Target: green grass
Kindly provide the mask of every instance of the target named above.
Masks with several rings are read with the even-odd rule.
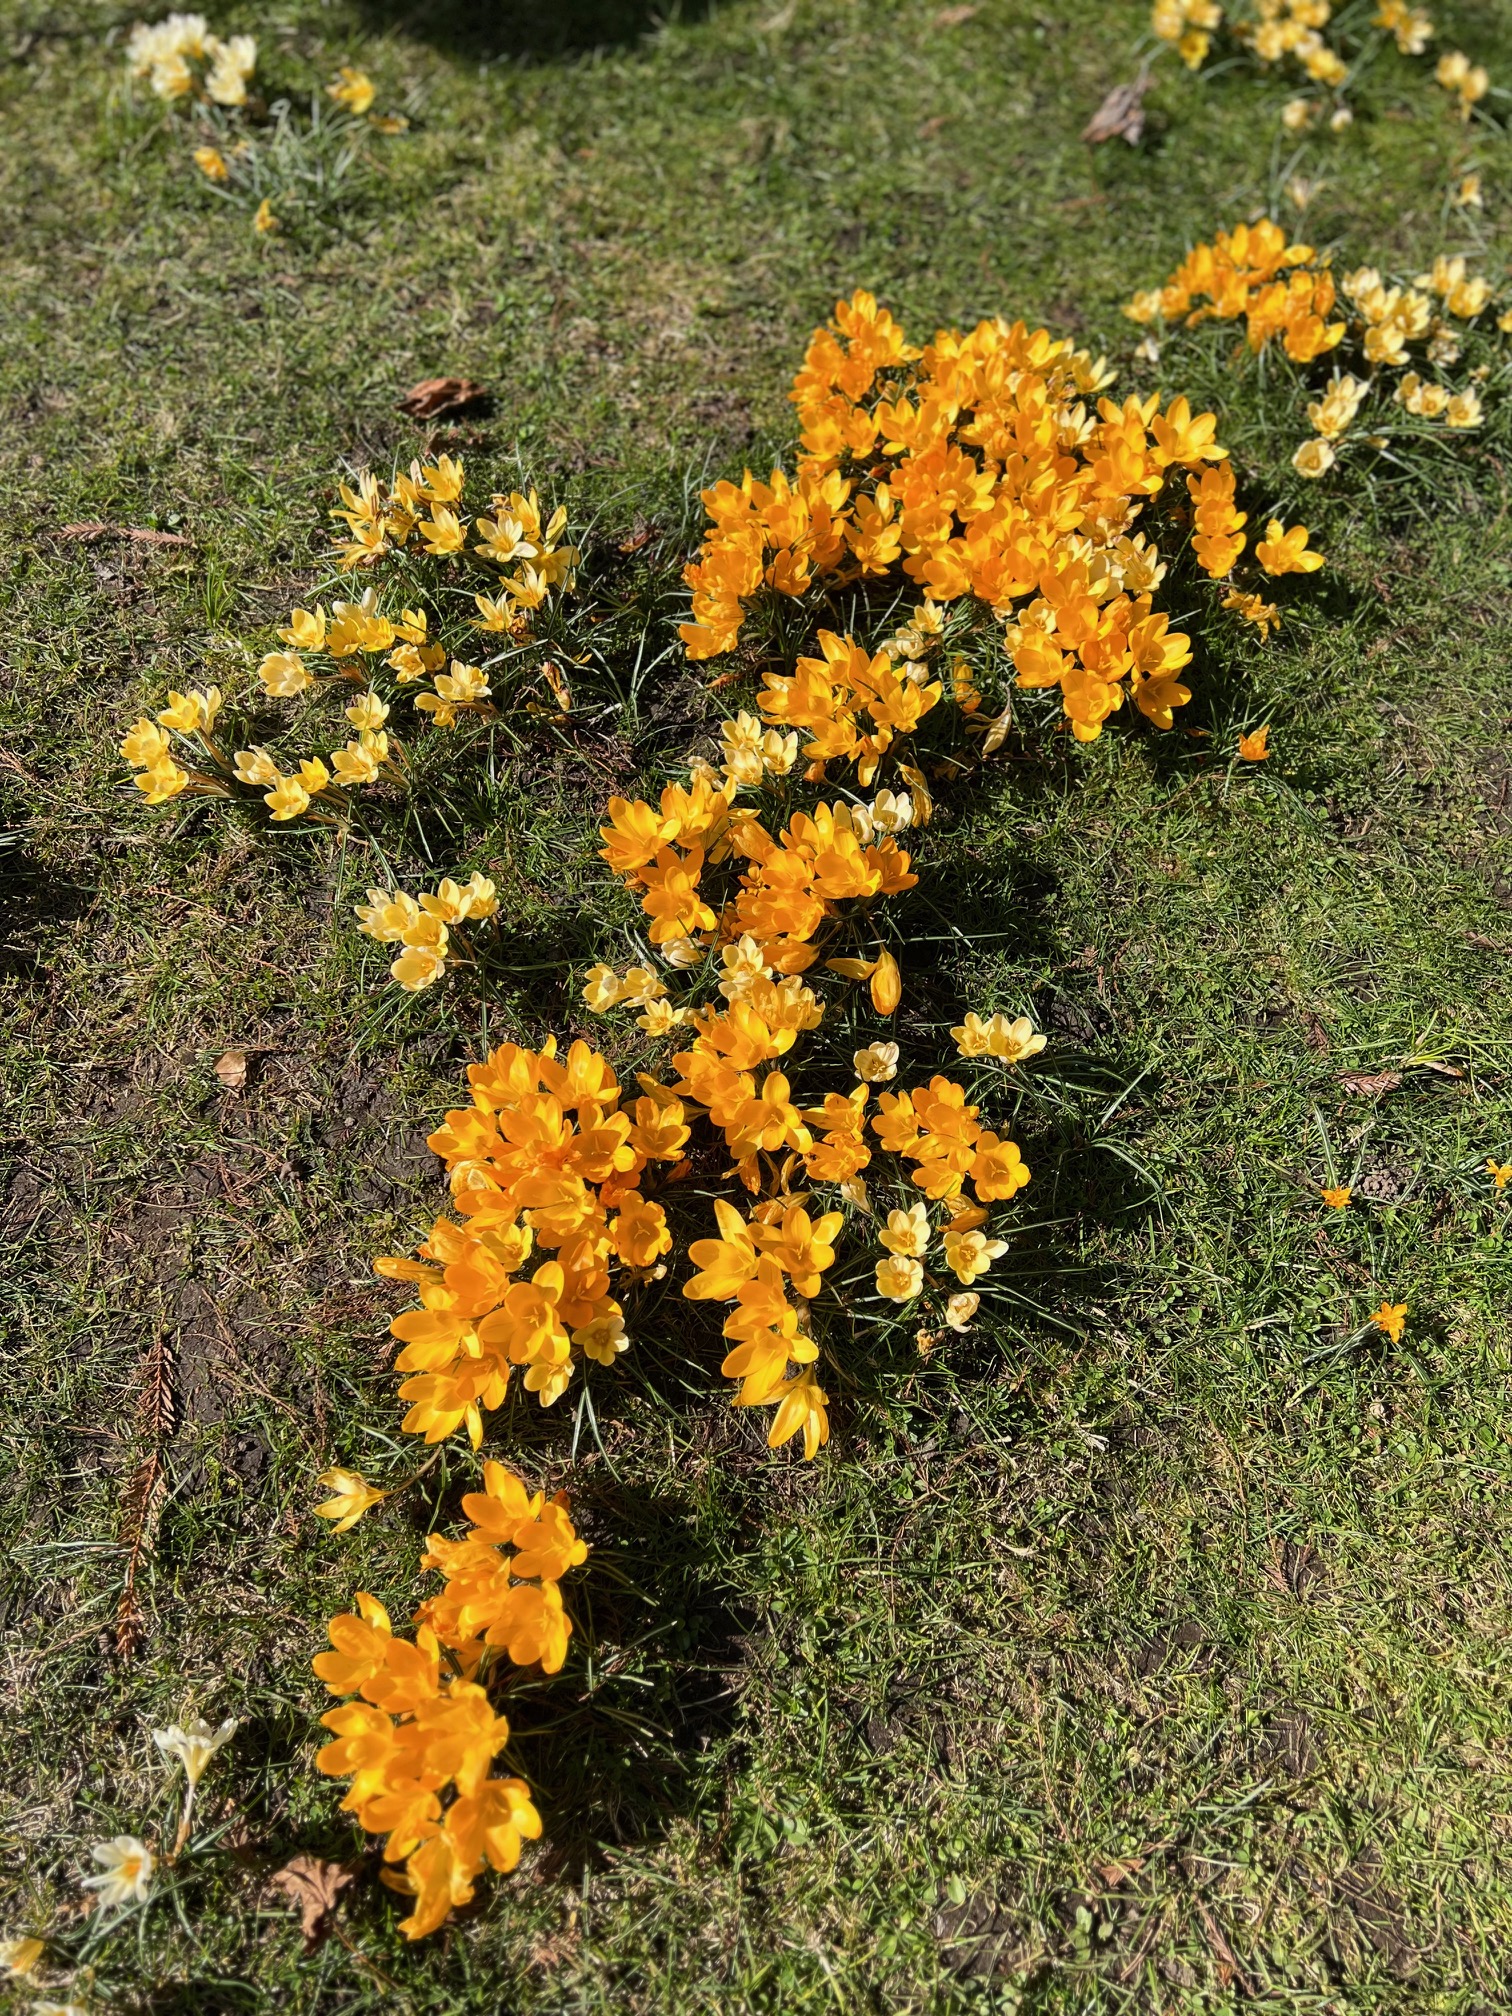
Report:
[[[1508,1851],[1507,1240],[1482,1164],[1512,1157],[1508,703],[1512,549],[1503,491],[1505,426],[1392,502],[1338,486],[1304,500],[1334,563],[1265,652],[1215,632],[1178,735],[1117,723],[1089,752],[1034,735],[930,828],[918,898],[923,1063],[963,1005],[1029,1007],[1053,1036],[1014,1125],[1034,1174],[1010,1276],[1026,1298],[924,1360],[902,1328],[843,1355],[831,1449],[806,1468],[725,1402],[718,1339],[668,1294],[586,1416],[507,1407],[490,1446],[575,1495],[596,1553],[571,1594],[580,1629],[566,1673],[510,1695],[548,1839],[441,1938],[406,1951],[374,1863],[312,1767],[322,1621],[363,1586],[405,1608],[428,1523],[454,1517],[461,1463],[338,1541],[309,1517],[316,1470],[341,1461],[387,1476],[402,1465],[377,1252],[411,1239],[443,1200],[425,1138],[485,1036],[475,994],[400,1002],[344,919],[367,862],[214,810],[138,809],[114,753],[121,728],[171,683],[244,683],[270,622],[319,578],[335,474],[420,446],[393,401],[417,377],[458,371],[493,388],[493,418],[437,431],[487,477],[524,467],[594,527],[600,561],[639,520],[659,531],[632,569],[590,733],[526,717],[450,809],[459,857],[498,875],[509,963],[490,983],[487,1036],[584,1032],[575,974],[622,949],[631,904],[601,873],[588,814],[608,792],[680,755],[714,715],[702,680],[674,655],[629,698],[636,627],[666,643],[700,478],[779,451],[801,342],[838,294],[866,284],[920,329],[1000,312],[1047,320],[1141,372],[1117,304],[1218,225],[1280,198],[1279,87],[1161,72],[1147,144],[1089,154],[1076,135],[1106,87],[1129,73],[1143,9],[991,0],[953,29],[923,0],[733,0],[660,28],[606,1],[551,16],[297,1],[216,21],[257,31],[280,85],[306,93],[350,58],[417,114],[411,135],[376,145],[329,217],[270,241],[198,182],[157,114],[123,100],[117,9],[9,5],[0,73],[0,464],[8,501],[0,803],[7,1180],[0,1209],[8,1505],[4,1927],[55,1931],[54,1976],[88,1938],[73,1906],[92,1840],[173,1825],[149,1729],[195,1707],[245,1720],[204,1786],[208,1844],[94,1955],[102,2006],[157,2011],[1495,2010],[1512,1960]],[[1316,239],[1407,272],[1466,235],[1442,204],[1463,137],[1422,72],[1383,64],[1353,131],[1309,156]],[[1214,356],[1194,355],[1252,482],[1298,501],[1274,402]],[[298,1851],[359,1865],[332,1938],[309,1956],[267,1876]],[[133,1656],[114,1652],[129,1482],[154,1440],[164,1463]],[[60,528],[87,518],[182,529],[192,548],[79,544]],[[1512,9],[1446,7],[1445,35],[1495,65]],[[1485,132],[1486,260],[1501,262],[1512,149]],[[143,1358],[163,1339],[172,1399],[153,1439],[140,1423]],[[1412,1304],[1403,1345],[1354,1334],[1383,1295]],[[222,1093],[211,1068],[229,1045],[255,1052],[246,1093]],[[1270,719],[1274,759],[1234,767],[1237,728]],[[431,819],[407,832],[403,866],[449,843]],[[1401,1084],[1373,1099],[1340,1077],[1391,1068]],[[1343,1218],[1315,1196],[1333,1178],[1357,1189]]]

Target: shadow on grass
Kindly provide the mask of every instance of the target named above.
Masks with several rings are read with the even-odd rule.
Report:
[[[663,6],[652,0],[561,0],[553,9],[528,6],[521,0],[422,0],[362,0],[362,12],[371,30],[397,32],[431,44],[450,53],[477,60],[548,61],[633,44],[668,21],[695,22],[706,17],[711,0],[670,0]]]

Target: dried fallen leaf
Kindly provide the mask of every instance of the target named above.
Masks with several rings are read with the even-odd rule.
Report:
[[[621,554],[632,555],[640,551],[657,536],[657,526],[647,523],[641,525],[619,542],[618,549]]]
[[[341,1890],[353,1882],[353,1874],[341,1865],[303,1854],[295,1857],[270,1878],[270,1887],[283,1893],[300,1911],[306,1953],[314,1950],[330,1930],[329,1920],[335,1909]]]
[[[481,405],[488,397],[485,387],[475,381],[458,377],[439,377],[419,381],[398,403],[398,411],[420,419],[430,419],[463,412]]]
[[[186,536],[157,530],[152,528],[131,527],[100,521],[86,521],[66,524],[59,528],[59,536],[87,543],[96,543],[103,540],[126,540],[141,544],[178,547],[192,547],[193,541]]]
[[[1340,1074],[1339,1082],[1348,1091],[1364,1097],[1377,1097],[1398,1088],[1402,1082],[1402,1074],[1397,1071],[1388,1071],[1377,1074],[1358,1072],[1348,1072]]]
[[[1463,1069],[1435,1058],[1423,1057],[1415,1057],[1409,1060],[1409,1068],[1426,1070],[1451,1079],[1462,1079],[1465,1075]]]
[[[240,1049],[230,1049],[219,1058],[214,1067],[215,1074],[222,1086],[229,1091],[239,1091],[245,1086],[248,1066],[247,1052]]]
[[[1144,70],[1134,79],[1116,86],[1109,92],[1082,132],[1082,139],[1095,145],[1114,138],[1122,138],[1131,146],[1137,146],[1144,131],[1143,99],[1153,81],[1148,70]]]
[[[948,115],[940,114],[924,120],[918,128],[918,138],[922,140],[931,138],[941,131],[948,122]]]
[[[1102,1882],[1110,1889],[1115,1888],[1130,1877],[1138,1874],[1144,1868],[1144,1857],[1133,1857],[1123,1862],[1116,1861],[1099,1866],[1096,1872]]]
[[[975,16],[979,10],[977,4],[956,4],[943,7],[933,16],[933,26],[941,28],[948,28],[960,25]]]

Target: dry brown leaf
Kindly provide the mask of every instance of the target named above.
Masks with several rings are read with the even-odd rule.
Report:
[[[229,1091],[238,1091],[244,1087],[247,1079],[248,1060],[246,1051],[239,1049],[230,1049],[219,1058],[214,1067],[215,1074],[222,1086]]]
[[[1096,1872],[1102,1882],[1110,1889],[1115,1888],[1130,1877],[1138,1874],[1144,1868],[1144,1857],[1132,1857],[1125,1861],[1116,1861],[1099,1866]]]
[[[398,403],[398,411],[420,419],[431,419],[464,412],[484,402],[488,396],[486,388],[476,381],[459,377],[437,377],[418,382]]]
[[[351,1872],[338,1863],[321,1861],[318,1857],[301,1854],[294,1858],[270,1878],[270,1887],[283,1893],[300,1911],[306,1953],[313,1951],[331,1929],[329,1921],[336,1907],[340,1892],[354,1880]]]
[[[1364,1097],[1378,1097],[1398,1088],[1402,1082],[1402,1074],[1398,1071],[1387,1071],[1377,1074],[1358,1072],[1348,1072],[1340,1074],[1339,1082],[1348,1091]]]
[[[642,525],[619,542],[618,549],[622,554],[632,555],[640,551],[657,536],[657,526],[648,523]]]
[[[1151,74],[1143,70],[1137,77],[1111,89],[1083,131],[1082,140],[1095,144],[1122,137],[1130,146],[1136,146],[1142,137],[1144,126],[1143,99],[1151,85]]]
[[[921,123],[918,129],[918,138],[922,140],[932,138],[941,131],[948,122],[948,115],[941,114],[932,116]]]
[[[1463,1069],[1437,1059],[1422,1057],[1411,1059],[1411,1068],[1427,1070],[1451,1079],[1462,1079],[1465,1075]]]
[[[194,542],[186,536],[149,528],[131,527],[100,521],[85,521],[66,524],[59,528],[59,536],[87,543],[95,543],[105,539],[126,540],[141,544],[176,547],[190,547]]]
[[[975,4],[956,4],[943,7],[933,16],[933,25],[938,28],[948,28],[961,25],[976,15],[980,8]]]

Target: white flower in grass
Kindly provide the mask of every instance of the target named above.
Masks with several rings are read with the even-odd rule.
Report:
[[[147,1900],[156,1860],[147,1845],[136,1837],[121,1835],[94,1845],[91,1851],[94,1860],[102,1866],[102,1874],[84,1879],[83,1888],[98,1891],[100,1908],[114,1909]]]
[[[201,1718],[193,1718],[185,1726],[173,1725],[152,1731],[153,1740],[165,1757],[175,1758],[183,1764],[190,1786],[196,1786],[214,1755],[232,1736],[239,1725],[236,1718],[227,1718],[215,1729]]]

